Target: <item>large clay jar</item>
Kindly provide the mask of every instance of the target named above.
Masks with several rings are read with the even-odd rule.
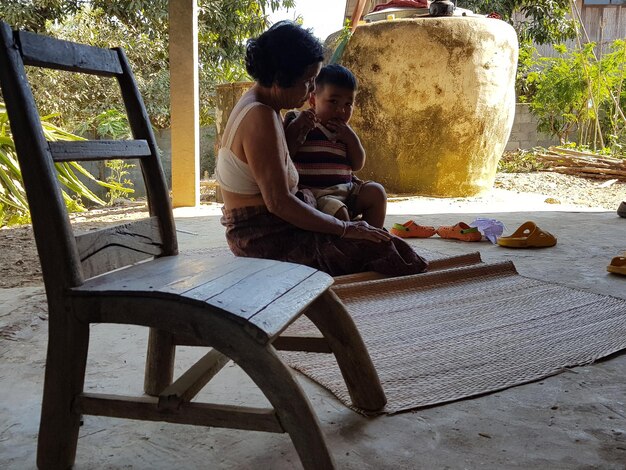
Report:
[[[377,180],[390,192],[452,197],[475,195],[492,187],[498,163],[510,134],[515,110],[515,96],[514,87],[517,63],[518,45],[515,29],[503,21],[479,17],[448,17],[408,19],[378,22],[358,27],[346,47],[341,63],[353,71],[360,82],[352,124],[367,152],[366,166],[359,174],[360,178]]]
[[[216,87],[216,115],[215,119],[216,133],[216,155],[218,150],[221,145],[221,140],[229,117],[232,110],[244,93],[250,89],[254,84],[254,82],[234,82],[230,83],[218,84]]]

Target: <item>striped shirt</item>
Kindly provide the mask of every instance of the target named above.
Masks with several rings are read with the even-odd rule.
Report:
[[[334,140],[334,134],[318,122],[314,129],[310,131],[304,143],[292,158],[299,175],[300,185],[321,188],[352,182],[352,168],[347,157],[347,146],[342,142]]]

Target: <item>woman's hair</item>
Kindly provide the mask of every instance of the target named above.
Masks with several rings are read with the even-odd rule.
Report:
[[[312,35],[310,31],[291,21],[284,20],[275,24],[257,38],[248,40],[247,45],[245,62],[247,72],[262,86],[268,87],[275,83],[279,86],[285,88],[293,86],[296,80],[303,75],[307,67],[323,60],[323,48],[319,40]]]
[[[329,84],[352,91],[356,91],[358,86],[357,79],[350,70],[343,66],[338,64],[330,64],[323,67],[320,71],[315,80],[316,88],[323,88],[324,86]]]

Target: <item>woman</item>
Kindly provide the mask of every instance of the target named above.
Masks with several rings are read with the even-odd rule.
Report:
[[[428,264],[403,241],[362,221],[345,222],[317,210],[309,197],[298,190],[298,175],[289,156],[280,111],[304,106],[314,88],[314,81],[321,68],[323,56],[322,46],[316,38],[295,23],[284,21],[274,25],[259,37],[248,42],[245,67],[256,83],[240,100],[234,108],[227,123],[218,156],[216,172],[224,200],[222,223],[225,227],[228,244],[235,255],[279,260],[308,265],[335,276],[371,270],[390,275],[406,275],[425,271]]]

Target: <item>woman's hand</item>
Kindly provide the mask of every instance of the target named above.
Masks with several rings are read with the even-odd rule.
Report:
[[[295,155],[306,139],[309,133],[315,126],[318,120],[313,109],[308,109],[298,113],[296,117],[287,122],[286,122],[284,130],[288,148],[291,155]]]
[[[308,109],[298,113],[296,118],[292,120],[290,124],[287,126],[286,133],[289,136],[293,136],[298,144],[304,143],[309,132],[315,127],[317,120],[314,110]]]
[[[371,226],[366,221],[346,222],[344,220],[345,230],[341,238],[362,239],[378,242],[387,241],[391,239],[391,235],[387,232],[381,229]]]

